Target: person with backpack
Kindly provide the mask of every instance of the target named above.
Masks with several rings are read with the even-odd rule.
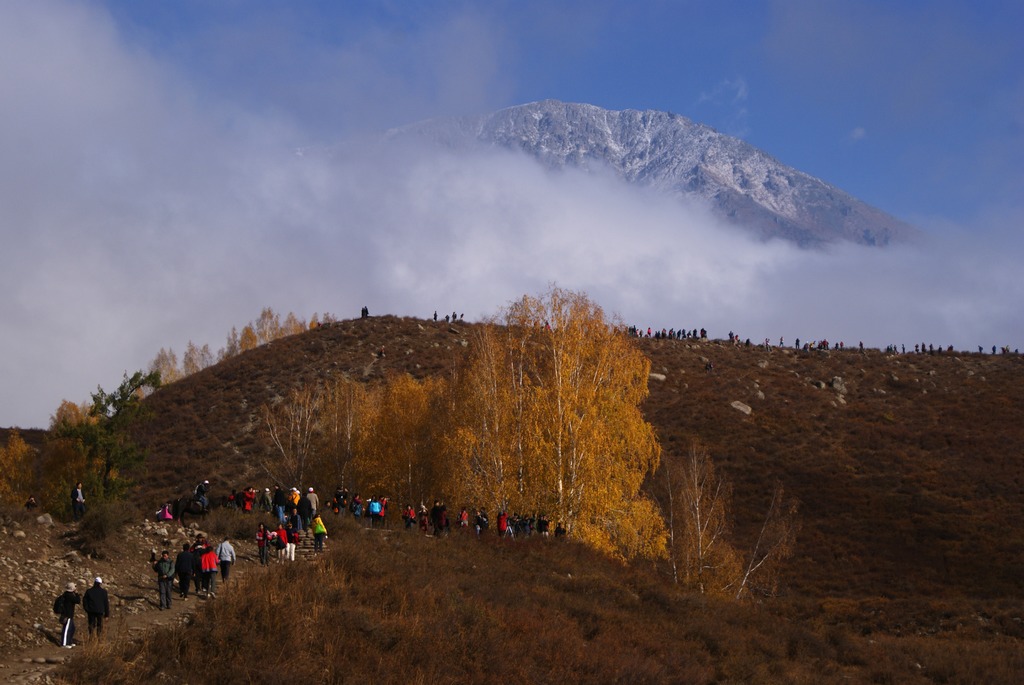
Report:
[[[103,619],[110,617],[109,597],[100,577],[95,577],[93,586],[85,592],[82,603],[88,619],[88,632],[91,638],[95,632],[96,638],[101,638],[103,630]]]
[[[71,648],[75,646],[74,639],[75,629],[74,618],[75,606],[81,604],[81,597],[76,591],[76,586],[74,582],[68,582],[64,592],[56,598],[53,609],[59,616],[62,623],[61,646],[65,648]]]
[[[324,550],[324,540],[327,536],[327,530],[319,513],[316,513],[311,523],[314,536],[314,553],[322,553]]]
[[[375,527],[376,523],[380,521],[381,517],[382,507],[381,501],[375,497],[371,497],[368,501],[367,508],[371,528]]]

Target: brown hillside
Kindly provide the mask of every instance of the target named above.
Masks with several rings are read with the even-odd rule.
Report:
[[[1017,399],[1024,371],[1021,357],[957,354],[889,356],[876,350],[808,353],[732,346],[720,341],[697,342],[644,339],[636,342],[652,361],[651,393],[644,410],[660,436],[666,461],[678,458],[698,436],[708,445],[719,469],[734,483],[735,538],[741,547],[753,539],[775,478],[800,500],[802,531],[784,579],[793,596],[844,597],[870,603],[966,599],[997,601],[1021,596],[1024,531],[1019,525],[1024,509],[1024,413]],[[301,384],[344,374],[371,382],[397,370],[419,377],[445,372],[464,354],[472,324],[455,325],[388,316],[340,322],[274,342],[231,359],[158,391],[146,401],[155,415],[139,434],[150,453],[138,496],[148,502],[181,494],[200,479],[210,478],[216,493],[265,481],[253,458],[263,450],[254,427],[259,406]],[[749,416],[730,406],[736,400],[752,407]],[[715,372],[705,373],[705,360],[714,361]]]

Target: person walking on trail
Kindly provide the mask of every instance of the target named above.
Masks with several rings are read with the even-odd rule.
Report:
[[[299,530],[295,528],[293,524],[290,521],[286,526],[286,541],[285,558],[290,561],[295,561],[295,555],[296,547],[299,542]]]
[[[205,547],[201,557],[202,581],[203,590],[207,598],[215,598],[216,577],[218,568],[218,555],[216,549],[209,545]]]
[[[179,590],[179,597],[183,600],[188,600],[189,588],[192,579],[194,562],[194,557],[187,542],[183,544],[182,552],[179,552],[175,560],[175,572],[178,578]]]
[[[81,603],[81,598],[76,590],[76,586],[74,582],[69,582],[66,586],[65,591],[57,598],[54,608],[55,612],[59,614],[62,623],[61,642],[61,646],[67,648],[71,648],[75,646],[74,639],[75,629],[74,618],[75,606]]]
[[[275,488],[272,499],[272,504],[274,513],[278,519],[280,524],[284,524],[286,520],[286,509],[288,502],[288,497],[284,490],[279,485],[275,485],[274,488]]]
[[[153,569],[157,575],[157,580],[159,596],[159,610],[171,609],[171,600],[174,570],[174,565],[170,559],[168,550],[164,550],[161,554],[160,558],[155,561],[153,565]]]
[[[312,522],[312,529],[314,536],[314,553],[322,553],[324,550],[324,540],[327,536],[327,530],[320,515],[316,514]]]
[[[258,548],[258,554],[261,566],[266,566],[269,562],[269,545],[270,541],[269,532],[264,523],[260,522],[258,526],[255,537]]]
[[[320,508],[319,498],[313,487],[309,487],[307,497],[311,507],[311,517],[314,517],[318,515]]]
[[[311,487],[309,493],[303,493],[298,502],[296,508],[301,518],[301,523],[300,530],[305,530],[309,529],[312,520],[313,512],[313,507],[310,495],[316,496]]]
[[[219,562],[222,583],[227,583],[232,566],[236,560],[235,550],[231,544],[228,537],[225,537],[221,543],[217,546],[216,551]]]
[[[85,501],[82,481],[78,482],[71,492],[71,506],[74,520],[76,521],[80,520],[85,513]]]
[[[83,608],[87,614],[88,624],[88,632],[91,638],[94,634],[98,638],[102,638],[103,626],[103,620],[110,617],[109,597],[107,591],[102,585],[102,578],[96,576],[93,586],[83,594]]]

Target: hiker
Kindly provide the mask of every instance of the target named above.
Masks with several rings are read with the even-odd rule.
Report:
[[[211,546],[207,545],[204,550],[201,557],[202,583],[203,592],[207,598],[216,598],[215,592],[216,578],[218,567],[218,553],[216,549]]]
[[[74,520],[76,521],[80,520],[85,513],[85,501],[82,482],[78,482],[71,493],[71,506]]]
[[[478,536],[489,527],[489,520],[485,510],[477,510],[475,518],[475,529]]]
[[[245,489],[241,496],[242,500],[242,510],[246,512],[252,512],[256,499],[256,494],[255,490],[251,485]]]
[[[222,582],[226,585],[228,580],[231,568],[236,559],[235,551],[226,535],[216,549],[216,553],[219,563]]]
[[[30,512],[34,511],[38,507],[38,503],[34,496],[30,496],[25,504],[25,509]]]
[[[189,547],[193,557],[192,573],[193,587],[197,597],[201,592],[203,583],[202,558],[209,546],[203,535],[197,535],[196,541]]]
[[[288,530],[285,523],[281,523],[276,532],[274,544],[278,552],[277,557],[279,562],[285,560],[287,556],[288,536]]]
[[[272,500],[269,488],[265,488],[263,492],[258,496],[255,505],[258,510],[262,512],[272,512]]]
[[[156,513],[156,517],[158,521],[166,521],[175,519],[171,510],[171,505],[169,502],[165,502]]]
[[[174,565],[170,559],[168,550],[163,550],[159,559],[154,562],[152,566],[157,575],[159,598],[159,610],[171,609],[171,596],[174,572]]]
[[[299,530],[295,528],[291,521],[286,524],[286,539],[285,558],[290,561],[295,561],[295,553],[296,547],[299,542]]]
[[[306,496],[309,502],[311,509],[311,519],[319,513],[319,498],[313,487],[309,487],[308,492]]]
[[[269,549],[268,544],[270,540],[268,531],[265,525],[261,521],[258,526],[255,536],[258,548],[258,554],[261,566],[266,566],[269,561]]]
[[[319,553],[324,551],[324,540],[327,536],[327,530],[320,515],[316,514],[311,523],[314,536],[314,552]]]
[[[87,615],[89,636],[93,637],[94,631],[97,638],[102,637],[103,627],[103,619],[110,617],[109,599],[107,591],[102,585],[102,578],[96,576],[93,586],[83,594],[83,608]]]
[[[76,591],[76,586],[74,582],[69,582],[66,586],[65,590],[56,600],[54,606],[54,611],[59,614],[62,623],[61,646],[67,648],[71,648],[75,646],[73,641],[75,631],[74,616],[75,606],[81,603],[81,598]]]
[[[175,572],[178,578],[179,590],[179,597],[183,600],[188,600],[189,588],[194,570],[194,558],[188,543],[186,542],[176,557],[174,566]]]
[[[375,526],[377,522],[381,521],[383,508],[381,500],[375,497],[371,497],[368,502],[367,508],[369,516],[370,524],[371,528]]]
[[[272,499],[272,503],[276,516],[282,525],[285,521],[285,512],[288,502],[287,494],[284,491],[279,485],[275,485],[274,493]]]

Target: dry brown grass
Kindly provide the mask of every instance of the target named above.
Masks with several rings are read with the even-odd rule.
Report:
[[[800,501],[802,526],[795,554],[783,570],[783,591],[768,611],[703,603],[663,585],[667,572],[659,566],[644,572],[643,610],[617,616],[595,598],[627,596],[634,570],[602,576],[600,591],[559,593],[560,583],[542,569],[535,574],[529,557],[512,562],[527,580],[517,597],[528,604],[507,606],[498,600],[517,581],[487,582],[503,573],[487,561],[508,552],[498,547],[486,558],[454,557],[479,574],[456,574],[467,587],[453,589],[423,565],[410,540],[372,553],[351,548],[351,560],[334,560],[328,576],[380,574],[379,596],[416,603],[417,615],[404,614],[415,639],[437,647],[467,681],[498,672],[497,682],[532,676],[535,683],[558,673],[556,664],[535,663],[538,639],[525,637],[527,628],[572,658],[613,651],[602,635],[622,624],[624,633],[672,633],[671,646],[686,658],[668,661],[669,648],[633,643],[634,657],[619,653],[601,666],[631,682],[658,682],[666,672],[686,673],[677,682],[728,680],[811,682],[838,680],[852,672],[854,682],[980,682],[972,673],[990,672],[990,682],[1011,682],[1005,675],[1022,669],[1010,646],[1024,638],[1024,573],[1024,459],[1024,409],[1019,401],[1024,365],[1022,357],[961,354],[888,356],[877,351],[816,353],[738,348],[720,342],[636,341],[665,381],[653,380],[644,412],[658,432],[667,462],[682,456],[693,437],[708,445],[719,472],[733,483],[734,544],[743,549],[756,532],[776,478]],[[338,323],[271,343],[162,389],[148,400],[157,415],[138,435],[151,451],[136,497],[148,504],[181,494],[201,478],[210,478],[219,492],[266,480],[255,466],[264,449],[251,425],[259,405],[304,382],[341,375],[372,382],[395,370],[422,376],[445,372],[463,353],[469,324],[455,327],[410,319],[382,317]],[[339,654],[351,643],[378,650],[402,630],[364,629],[330,649]],[[408,653],[405,638],[374,655],[390,665],[393,651],[419,665],[419,678],[436,675],[428,655]],[[482,636],[487,653],[450,645],[448,623]],[[535,595],[560,607],[549,623],[576,638],[558,638],[559,631],[536,625],[530,614],[545,615]],[[510,653],[527,655],[509,663],[494,654],[501,631],[518,636]],[[447,598],[479,587],[490,593],[465,607]],[[837,391],[812,385],[840,376],[848,387],[841,403]],[[412,600],[403,588],[424,583],[440,588]],[[339,624],[294,624],[304,635]],[[288,570],[282,579],[289,592],[304,584]],[[754,408],[747,417],[728,406],[737,398]],[[716,373],[705,374],[703,357],[715,361]],[[373,352],[384,345],[388,356],[376,361]],[[961,655],[966,670],[956,670],[953,655]],[[660,478],[653,477],[649,488],[657,495]],[[598,677],[581,665],[582,679]],[[270,656],[285,652],[268,642]],[[332,591],[351,603],[343,587]],[[323,494],[335,483],[317,483]],[[364,631],[387,640],[365,640]],[[433,568],[450,568],[442,558]]]
[[[252,567],[240,583],[203,608],[189,625],[162,629],[135,643],[93,651],[87,647],[61,674],[70,683],[201,682],[214,671],[223,682],[273,683],[286,676],[298,682],[459,683],[554,683],[871,682],[928,683],[1009,682],[1024,664],[1017,641],[966,636],[941,639],[862,635],[837,619],[857,611],[856,606],[831,606],[816,617],[795,621],[771,609],[718,601],[681,592],[652,569],[622,566],[577,544],[536,538],[512,542],[461,534],[438,540],[407,531],[383,532],[357,528],[348,520],[334,523],[328,553],[314,562]]]

